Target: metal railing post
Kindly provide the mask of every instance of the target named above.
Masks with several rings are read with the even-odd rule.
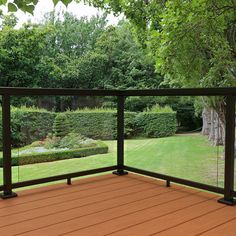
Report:
[[[2,131],[3,138],[3,193],[1,194],[1,198],[3,199],[15,197],[18,195],[16,193],[12,192],[12,180],[11,159],[11,123],[10,102],[10,96],[8,95],[3,95],[2,98],[2,120],[3,132]]]
[[[225,158],[224,189],[224,197],[218,200],[221,204],[222,203],[229,205],[235,205],[236,201],[234,199],[234,160],[235,138],[235,97],[231,95],[226,97],[226,114],[225,141]]]
[[[118,99],[117,102],[117,171],[114,171],[113,174],[120,175],[125,175],[129,173],[125,171],[124,170],[124,106],[125,98],[123,95],[120,95],[116,98]]]

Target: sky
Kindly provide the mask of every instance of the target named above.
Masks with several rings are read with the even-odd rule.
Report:
[[[36,6],[33,17],[31,14],[25,13],[19,10],[14,14],[19,18],[18,27],[30,20],[31,22],[36,23],[40,21],[45,13],[52,11],[54,8],[53,1],[51,0],[39,0],[39,2]],[[85,16],[90,17],[97,14],[102,14],[102,11],[97,9],[98,8],[91,7],[82,3],[77,3],[73,1],[73,2],[68,5],[68,7],[64,6],[61,2],[56,5],[55,10],[58,11],[64,10],[72,13],[78,17]],[[111,14],[109,14],[107,20],[108,18],[108,24],[110,25],[116,25],[121,17],[116,17]],[[6,14],[7,11],[6,7],[1,7]]]

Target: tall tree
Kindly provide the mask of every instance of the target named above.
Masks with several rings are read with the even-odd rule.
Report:
[[[14,16],[9,16],[3,19],[2,28],[0,31],[0,71],[1,77],[0,86],[14,86],[18,87],[29,86],[33,87],[37,86],[39,79],[36,67],[40,60],[42,52],[44,49],[45,36],[47,33],[47,29],[42,29],[41,27],[32,25],[26,25],[19,29],[14,29],[15,24],[16,20]]]
[[[165,82],[171,86],[178,87],[210,87],[235,86],[236,76],[236,44],[235,40],[236,32],[236,2],[231,0],[218,1],[214,0],[198,0],[186,1],[178,0],[174,1],[170,0],[137,0],[124,0],[120,1],[108,0],[91,0],[86,1],[96,6],[101,7],[109,11],[112,10],[118,14],[122,12],[136,25],[142,42],[146,42],[147,45],[155,55],[157,69],[165,76]],[[225,122],[225,103],[223,98],[208,98],[203,100],[204,105],[211,108],[215,117],[214,120],[220,120],[219,124],[222,135],[219,144],[223,142]],[[212,126],[209,130],[216,130]],[[211,138],[217,136],[209,134]],[[215,144],[219,141],[214,140]]]

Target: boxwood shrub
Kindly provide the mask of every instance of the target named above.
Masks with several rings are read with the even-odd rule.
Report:
[[[85,157],[87,156],[99,154],[103,154],[108,152],[108,146],[99,140],[96,147],[83,148],[72,150],[55,151],[51,152],[39,153],[20,155],[19,157],[15,156],[12,157],[12,166],[16,166],[23,165],[39,163],[56,161],[59,160],[63,160],[68,159]],[[4,166],[3,165],[3,161],[1,157],[0,159],[0,167]]]
[[[135,119],[136,126],[137,130],[137,133],[143,136],[148,137],[157,138],[171,136],[175,134],[177,125],[176,117],[176,113],[174,112],[167,113],[147,112],[142,112],[137,115]]]

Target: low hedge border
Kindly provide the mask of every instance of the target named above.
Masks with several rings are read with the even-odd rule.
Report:
[[[88,156],[100,154],[104,154],[108,152],[108,146],[104,143],[100,141],[98,141],[96,147],[84,148],[77,149],[71,150],[66,150],[55,152],[48,152],[37,154],[38,153],[32,154],[22,155],[18,157],[14,156],[12,158],[12,166],[17,166],[31,164],[49,162],[68,159],[85,157]],[[4,166],[3,165],[3,160],[4,159],[0,158],[0,167]]]

